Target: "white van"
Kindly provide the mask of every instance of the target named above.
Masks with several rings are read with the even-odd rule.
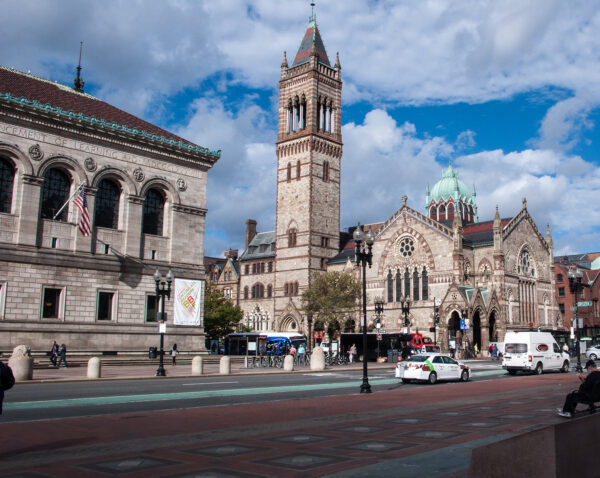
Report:
[[[569,371],[569,355],[563,352],[561,348],[556,342],[551,333],[547,332],[522,332],[510,331],[506,333],[504,340],[504,351],[502,367],[507,370],[509,374],[514,375],[518,370],[535,372],[536,374],[540,374],[548,370],[559,370],[565,373]]]

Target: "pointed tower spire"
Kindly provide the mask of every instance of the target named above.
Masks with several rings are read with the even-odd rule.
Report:
[[[336,61],[334,67],[337,71],[341,70],[341,65],[339,57],[339,52],[336,52]]]
[[[328,57],[316,23],[316,15],[314,11],[314,1],[311,4],[312,9],[312,13],[309,19],[309,23],[303,39],[291,67],[292,68],[310,61],[310,56],[316,56],[317,62],[332,68]]]
[[[288,63],[287,58],[286,51],[284,51],[283,58],[281,66],[283,68],[288,68]]]
[[[496,210],[493,223],[493,228],[494,248],[494,252],[502,252],[502,224],[499,212],[498,206],[496,206]]]
[[[82,46],[83,42],[81,40],[80,45],[79,60],[77,68],[77,75],[74,81],[74,89],[79,92],[84,92],[83,88],[85,83],[83,79],[81,77],[81,64]]]
[[[549,259],[551,268],[555,267],[554,266],[553,244],[553,241],[548,223],[547,227],[546,236],[546,241],[548,245],[550,251],[550,255]],[[553,277],[553,274],[550,276]]]

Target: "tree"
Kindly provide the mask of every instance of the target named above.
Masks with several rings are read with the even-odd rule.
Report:
[[[234,305],[224,298],[223,292],[207,281],[206,285],[204,311],[204,325],[205,333],[213,338],[220,340],[230,333],[234,332],[237,326],[243,317],[243,312],[240,307]]]
[[[315,324],[322,323],[329,336],[333,337],[340,328],[341,321],[349,312],[354,311],[361,292],[360,282],[352,274],[340,272],[313,273],[310,287],[302,293],[302,308],[306,315],[313,318]]]

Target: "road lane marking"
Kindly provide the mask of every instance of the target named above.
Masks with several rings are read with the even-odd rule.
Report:
[[[185,383],[180,385],[182,386],[186,386],[205,385],[214,385],[229,384],[233,384],[240,383],[237,381],[224,381],[222,382],[205,382],[189,383]]]
[[[61,408],[90,405],[106,405],[130,403],[175,400],[196,399],[232,396],[256,395],[282,393],[294,393],[313,390],[328,390],[342,388],[360,387],[360,381],[321,384],[294,385],[270,387],[261,387],[237,389],[179,392],[97,397],[21,402],[4,402],[3,410],[27,410],[53,408]],[[402,385],[401,381],[395,377],[391,379],[371,380],[370,385]],[[498,374],[503,374],[507,372],[502,371],[483,371],[471,374],[474,376]]]

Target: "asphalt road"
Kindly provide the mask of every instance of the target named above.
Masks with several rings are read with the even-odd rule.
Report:
[[[362,370],[345,371],[341,368],[335,371],[287,374],[281,373],[258,375],[240,375],[133,380],[56,382],[18,385],[6,394],[2,422],[34,421],[125,413],[221,406],[246,403],[272,402],[280,400],[353,395],[359,393],[362,377]],[[425,384],[404,384],[394,377],[394,369],[370,370],[369,380],[373,393],[389,390],[423,387],[436,387]],[[511,379],[501,368],[498,362],[472,362],[472,381]]]

